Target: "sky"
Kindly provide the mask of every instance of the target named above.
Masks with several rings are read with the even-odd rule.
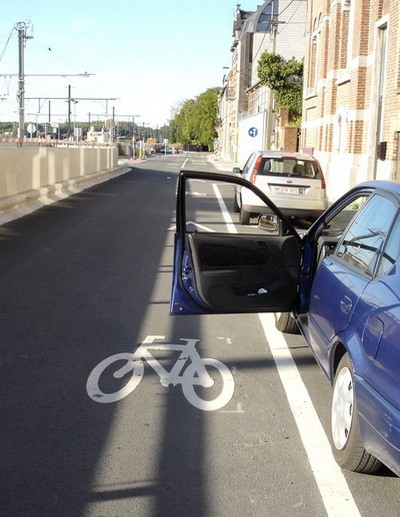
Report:
[[[232,30],[237,2],[243,10],[254,11],[263,3],[250,0],[108,0],[88,0],[48,1],[16,0],[2,3],[0,22],[0,121],[18,120],[18,102],[16,96],[19,66],[18,35],[15,25],[19,22],[27,22],[27,37],[24,53],[25,91],[25,122],[48,122],[50,116],[52,122],[65,122],[67,118],[67,99],[70,85],[71,96],[79,101],[73,107],[71,118],[77,121],[102,120],[106,117],[132,121],[132,116],[137,124],[156,128],[165,124],[184,101],[196,97],[211,87],[221,87],[224,73],[223,67],[232,65]]]

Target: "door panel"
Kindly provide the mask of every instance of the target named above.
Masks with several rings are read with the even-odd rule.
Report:
[[[248,235],[202,234],[194,233],[187,235],[187,241],[193,265],[196,290],[205,305],[214,311],[225,311],[246,312],[257,310],[281,311],[291,309],[296,299],[300,259],[300,248],[297,240],[292,236],[270,238]]]
[[[173,281],[170,308],[172,314],[228,313],[245,312],[286,312],[292,310],[297,300],[299,276],[302,252],[302,240],[290,222],[269,199],[252,184],[235,175],[190,171],[180,171],[177,193],[177,230],[175,234]],[[270,212],[276,210],[276,224],[260,226],[256,223],[244,226],[235,221],[233,197],[235,191],[232,186],[248,188],[261,197],[261,201],[270,207]],[[228,207],[232,208],[232,213],[228,214]]]
[[[326,257],[318,269],[314,278],[310,296],[309,321],[310,338],[313,345],[313,350],[324,371],[329,375],[329,347],[334,336],[348,326],[359,297],[370,280],[358,271],[353,271],[335,257]]]

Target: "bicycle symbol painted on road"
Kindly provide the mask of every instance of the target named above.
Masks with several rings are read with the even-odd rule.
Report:
[[[184,343],[178,344],[161,343],[166,337],[148,335],[134,353],[123,352],[112,355],[103,360],[91,371],[86,384],[87,393],[93,400],[99,403],[113,403],[125,397],[137,388],[144,375],[144,360],[150,365],[159,376],[161,385],[165,387],[174,386],[181,384],[183,393],[189,403],[200,410],[209,411],[220,409],[230,401],[234,393],[234,380],[232,374],[226,365],[216,359],[208,358],[201,358],[196,348],[199,339],[179,339]],[[117,368],[112,375],[116,379],[121,379],[130,373],[130,378],[124,386],[109,393],[102,391],[100,378],[104,379],[106,369],[115,363],[123,361],[124,365]],[[176,362],[170,371],[166,370],[154,356],[151,350],[156,351],[180,352]],[[217,395],[214,397],[214,390],[218,388]],[[205,393],[209,389],[209,396]]]

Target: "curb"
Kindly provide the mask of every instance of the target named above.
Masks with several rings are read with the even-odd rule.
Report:
[[[232,172],[233,168],[238,166],[240,165],[236,162],[225,160],[219,159],[214,156],[215,155],[210,155],[208,156],[207,157],[207,161],[211,163],[214,167],[222,172]]]

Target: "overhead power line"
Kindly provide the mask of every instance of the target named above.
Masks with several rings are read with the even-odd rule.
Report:
[[[18,74],[0,74],[3,77],[7,77],[18,76],[18,83],[17,98],[19,106],[18,110],[19,116],[19,123],[18,136],[20,140],[20,145],[22,145],[22,139],[24,134],[25,116],[25,78],[28,74],[25,74],[24,67],[24,52],[27,40],[33,38],[33,36],[28,36],[27,31],[30,21],[23,21],[15,24],[13,28],[18,32],[19,65],[19,70]],[[81,76],[86,77],[94,74],[88,74],[86,71],[82,74],[29,74],[31,76],[58,76],[62,77],[73,76]],[[70,109],[71,97],[69,91],[68,102],[69,103],[68,110],[68,119],[70,119]],[[6,45],[7,46],[13,32],[11,32]],[[5,49],[3,50],[2,56],[4,55]]]

